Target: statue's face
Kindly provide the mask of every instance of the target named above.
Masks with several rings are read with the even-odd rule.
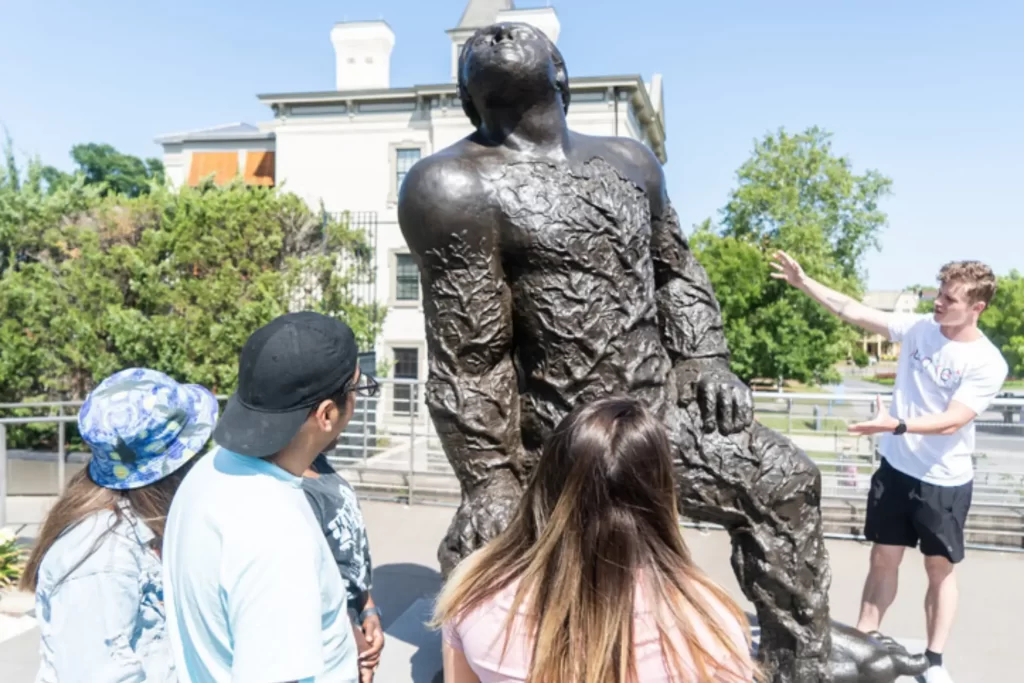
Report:
[[[505,23],[494,25],[481,30],[467,43],[463,71],[463,81],[468,92],[475,100],[479,98],[490,99],[505,92],[521,94],[524,87],[533,88],[555,88],[556,73],[549,42],[538,29],[524,23]]]

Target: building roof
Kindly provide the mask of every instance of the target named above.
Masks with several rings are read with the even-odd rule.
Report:
[[[358,102],[370,100],[390,100],[418,96],[441,95],[457,95],[457,87],[455,83],[416,85],[408,87],[341,91],[335,90],[303,92],[259,94],[257,98],[263,103],[269,106],[285,104],[316,104]],[[646,85],[639,75],[620,75],[616,76],[594,76],[574,77],[570,79],[570,87],[574,89],[589,89],[609,87],[631,87],[642,91],[649,102],[650,98]]]
[[[346,105],[350,103],[381,102],[392,102],[432,96],[457,96],[457,87],[455,83],[420,85],[402,88],[373,89],[349,91],[327,91],[263,94],[257,96],[260,101],[274,109],[275,115],[293,105],[334,104]],[[570,77],[570,90],[589,90],[615,88],[629,89],[633,94],[633,101],[638,119],[646,128],[656,155],[663,163],[667,163],[664,122],[652,103],[651,92],[640,75],[621,75],[615,76]]]
[[[902,292],[893,290],[894,291],[871,291],[866,293],[863,300],[864,304],[873,308],[885,311],[891,311],[895,310],[897,300]]]
[[[901,298],[913,298],[915,305],[919,295],[915,291],[899,290],[876,290],[867,292],[863,299],[863,303],[868,306],[883,311],[896,311]]]
[[[254,140],[273,139],[275,134],[271,131],[265,131],[251,124],[240,122],[236,122],[212,127],[164,135],[156,138],[156,142],[160,144],[170,144],[194,141]]]
[[[457,28],[480,28],[494,23],[500,11],[515,9],[513,0],[469,0]]]

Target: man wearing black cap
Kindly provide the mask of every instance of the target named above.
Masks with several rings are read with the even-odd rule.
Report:
[[[359,377],[356,340],[348,324],[310,311],[284,315],[256,331],[244,345],[239,364],[238,390],[230,399],[213,436],[220,448],[196,464],[176,494],[167,521],[163,550],[168,629],[180,678],[196,682],[234,680],[260,682],[357,680],[357,650],[346,608],[346,589],[302,488],[302,475],[319,453],[331,449],[353,414],[356,393],[372,388]]]

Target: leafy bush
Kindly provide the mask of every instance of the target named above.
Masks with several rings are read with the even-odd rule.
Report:
[[[20,579],[24,566],[25,557],[22,549],[17,543],[14,534],[8,531],[0,530],[0,589],[5,589],[17,584]]]
[[[240,181],[220,188],[210,184],[173,191],[154,185],[148,193],[131,198],[88,185],[81,175],[56,187],[47,187],[39,164],[32,164],[23,180],[9,160],[7,171],[0,169],[0,402],[82,399],[100,379],[125,366],[147,366],[222,394],[234,391],[240,347],[255,329],[286,311],[307,308],[346,319],[364,347],[370,346],[382,323],[383,311],[373,302],[360,299],[361,279],[372,278],[373,251],[365,236],[345,221],[316,214],[298,196],[272,188],[246,186]],[[9,431],[9,444],[14,448],[55,441],[55,425]]]
[[[852,358],[855,365],[859,368],[866,368],[870,363],[870,358],[866,351],[860,347],[855,347],[852,353]]]

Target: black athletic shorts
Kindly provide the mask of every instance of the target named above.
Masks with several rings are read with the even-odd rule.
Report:
[[[878,544],[917,547],[919,542],[921,552],[927,556],[943,556],[955,564],[964,559],[964,528],[973,493],[973,481],[957,486],[938,486],[921,481],[895,469],[883,458],[879,469],[872,477],[868,500],[864,534],[868,540]]]

